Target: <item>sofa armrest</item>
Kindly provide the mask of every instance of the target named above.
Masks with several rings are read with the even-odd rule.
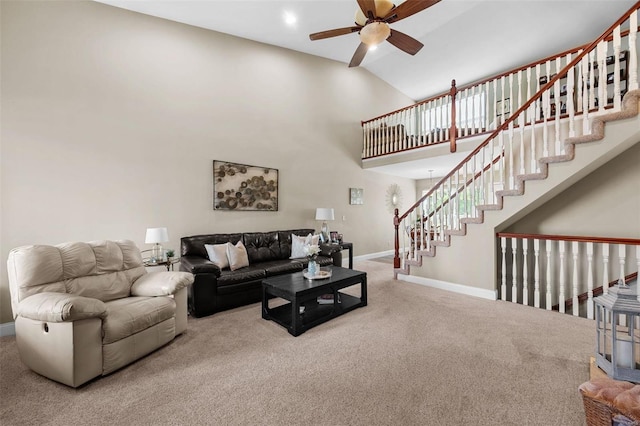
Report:
[[[194,274],[199,273],[213,273],[217,277],[219,277],[221,273],[221,269],[215,264],[209,260],[198,256],[184,256],[179,260],[181,261],[180,270]]]
[[[20,303],[18,309],[18,316],[28,318],[33,320],[49,322],[72,322],[78,320],[97,317],[105,318],[107,310],[106,305],[101,301],[97,299],[79,296],[65,293],[47,292],[43,292],[35,294],[24,299]]]
[[[139,277],[133,284],[131,288],[131,296],[166,296],[175,294],[179,290],[193,283],[194,279],[193,274],[186,272],[160,271],[162,272],[150,272]]]

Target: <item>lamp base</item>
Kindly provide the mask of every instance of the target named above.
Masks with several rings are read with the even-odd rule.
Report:
[[[151,256],[151,260],[155,262],[160,262],[165,260],[164,257],[164,251],[162,246],[160,243],[156,243],[153,248],[152,251]]]
[[[328,228],[327,222],[325,221],[324,221],[321,227],[321,233],[323,241],[328,243],[329,241],[330,243],[330,234]]]

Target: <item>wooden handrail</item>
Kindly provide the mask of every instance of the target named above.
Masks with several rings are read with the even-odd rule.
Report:
[[[592,296],[595,297],[603,294],[603,285],[593,289]],[[628,282],[637,279],[638,274],[639,273],[635,272],[625,276],[625,282]],[[588,300],[588,292],[585,292],[578,295],[578,303],[582,303]],[[565,301],[565,310],[573,306],[573,300],[574,299],[570,298]],[[617,284],[619,280],[615,280],[608,283],[608,287],[611,287]],[[559,311],[560,303],[552,306],[551,310]]]
[[[534,239],[549,240],[562,241],[581,242],[604,243],[616,244],[633,245],[640,245],[640,239],[627,238],[607,237],[582,236],[537,234],[519,233],[505,233],[501,232],[496,234],[497,237],[528,239]]]

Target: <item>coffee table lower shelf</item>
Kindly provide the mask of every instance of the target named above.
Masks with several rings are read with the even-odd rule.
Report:
[[[311,328],[350,311],[362,306],[362,302],[359,298],[343,293],[339,293],[340,303],[334,301],[334,304],[328,304],[322,305],[312,301],[300,304],[304,307],[304,312],[299,315],[300,321],[300,327],[305,330]],[[292,303],[287,303],[274,308],[269,309],[268,315],[270,319],[276,322],[289,330],[293,328],[292,315]]]

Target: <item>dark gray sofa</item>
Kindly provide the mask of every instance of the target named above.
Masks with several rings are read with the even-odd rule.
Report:
[[[308,259],[289,259],[291,252],[291,234],[302,236],[315,233],[312,228],[280,231],[201,235],[181,237],[181,249],[180,270],[192,273],[195,279],[193,285],[189,286],[188,303],[189,313],[195,317],[200,317],[224,310],[261,301],[261,279],[271,276],[302,271],[308,264]],[[223,244],[227,242],[235,244],[240,240],[245,244],[249,260],[249,266],[233,271],[227,268],[222,270],[208,259],[205,244]],[[321,251],[316,260],[321,266],[332,265],[340,266],[342,262],[340,249],[338,245],[320,244]]]

